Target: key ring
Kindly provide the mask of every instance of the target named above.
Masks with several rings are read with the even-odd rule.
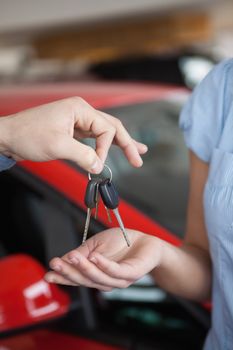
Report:
[[[112,171],[108,165],[104,164],[104,167],[105,168],[109,171],[110,175],[109,181],[112,182],[113,174],[112,176]],[[88,172],[88,179],[91,180],[93,179],[93,174],[92,174]],[[104,171],[104,168],[103,171],[99,174],[96,174],[95,177],[101,177],[101,175]]]

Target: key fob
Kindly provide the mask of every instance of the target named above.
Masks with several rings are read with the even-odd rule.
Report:
[[[119,196],[117,191],[113,183],[113,182],[108,179],[106,179],[99,184],[99,191],[104,204],[108,209],[116,209],[119,205]]]
[[[95,208],[96,204],[96,197],[97,183],[99,183],[95,180],[89,180],[89,181],[87,185],[85,196],[84,200],[86,207],[91,209]]]

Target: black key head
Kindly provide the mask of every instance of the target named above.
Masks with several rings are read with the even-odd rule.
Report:
[[[113,186],[113,182],[108,179],[106,179],[99,184],[99,191],[104,204],[108,209],[116,209],[119,205],[119,196],[117,191],[114,185]]]
[[[94,179],[90,179],[92,180],[89,180],[87,186],[84,200],[86,207],[92,209],[96,207],[96,197],[97,199],[96,191],[98,191],[98,189],[99,181]]]

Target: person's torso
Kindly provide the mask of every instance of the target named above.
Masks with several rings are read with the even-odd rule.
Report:
[[[231,108],[224,123],[222,132],[217,147],[213,150],[210,165],[208,179],[205,187],[204,196],[204,203],[205,219],[208,235],[213,268],[213,285],[212,302],[213,306],[212,315],[212,326],[205,344],[205,350],[233,350],[233,108]]]

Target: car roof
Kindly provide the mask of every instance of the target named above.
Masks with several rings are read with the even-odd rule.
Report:
[[[18,112],[18,111],[53,101],[73,96],[80,96],[96,108],[106,108],[115,106],[131,104],[163,99],[172,95],[188,93],[186,89],[174,86],[151,84],[135,83],[107,82],[87,81],[89,82],[69,83],[47,83],[27,84],[7,85],[0,87],[0,115],[6,115]]]

